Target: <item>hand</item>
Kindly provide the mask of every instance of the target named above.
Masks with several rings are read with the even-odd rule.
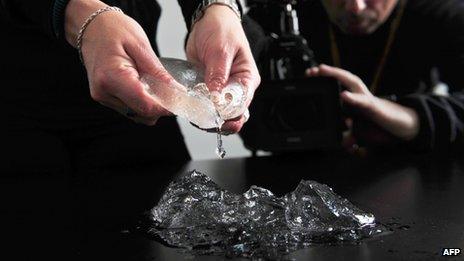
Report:
[[[144,31],[135,20],[119,12],[108,11],[98,15],[88,26],[84,33],[84,37],[82,41],[82,54],[89,81],[91,97],[96,101],[125,115],[129,107],[137,115],[130,118],[137,122],[149,125],[154,125],[159,117],[171,114],[154,101],[145,91],[142,83],[139,79],[140,74],[147,73],[168,84],[173,80],[160,63],[153,50]],[[95,0],[71,0],[66,8],[65,19],[65,26],[66,40],[75,47],[78,31],[89,15],[97,10],[107,6],[103,2]]]
[[[345,70],[325,65],[321,65],[318,67],[311,68],[307,70],[307,76],[311,77],[318,76],[332,77],[339,81],[347,90],[343,91],[340,95],[342,102],[358,111],[371,121],[396,137],[406,141],[411,140],[417,136],[419,129],[419,122],[417,113],[412,109],[384,99],[374,96],[360,78]]]
[[[254,93],[260,82],[260,77],[240,21],[236,15],[229,7],[220,5],[212,5],[206,9],[204,16],[194,24],[188,39],[186,50],[188,60],[205,66],[205,80],[210,91],[220,91],[229,81],[236,81],[247,87],[248,96],[247,105],[249,106]],[[223,133],[235,133],[239,131],[246,120],[243,115],[236,118],[226,121],[222,127]]]

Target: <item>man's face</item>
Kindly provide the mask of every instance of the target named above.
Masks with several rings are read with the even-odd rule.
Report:
[[[322,0],[331,21],[339,27],[344,32],[350,34],[369,34],[373,32],[387,20],[398,1],[399,0]]]

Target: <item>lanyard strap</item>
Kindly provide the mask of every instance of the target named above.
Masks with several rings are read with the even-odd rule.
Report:
[[[406,0],[400,0],[400,8],[390,27],[390,29],[387,41],[378,66],[371,84],[369,87],[370,90],[374,95],[377,90],[381,76],[382,78],[384,68],[393,43],[395,39],[397,31],[404,13],[405,8],[406,4]],[[339,49],[337,44],[333,27],[330,23],[329,25],[329,32],[331,44],[331,49],[333,64],[337,67],[341,68],[341,62]]]

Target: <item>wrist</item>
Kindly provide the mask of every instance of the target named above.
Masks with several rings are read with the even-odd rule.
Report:
[[[403,107],[407,116],[407,128],[405,128],[403,139],[407,141],[410,141],[414,139],[418,136],[419,130],[419,117],[416,111],[412,109],[407,107]]]
[[[106,4],[100,1],[96,0],[70,0],[65,10],[64,29],[65,33],[65,37],[68,43],[75,47],[77,43],[76,40],[79,32],[83,24],[88,17],[94,12],[99,9],[107,6]]]
[[[391,133],[404,141],[408,141],[412,140],[418,136],[419,130],[419,118],[417,112],[413,109],[391,101],[379,98],[379,99],[383,105],[382,105],[384,112],[388,112],[389,116],[385,116],[385,120],[383,120],[386,129]]]
[[[237,0],[202,0],[200,4],[197,8],[192,16],[191,24],[190,27],[193,28],[194,24],[202,18],[206,13],[210,13],[217,9],[221,9],[228,10],[231,12],[241,21],[242,14],[242,10]]]

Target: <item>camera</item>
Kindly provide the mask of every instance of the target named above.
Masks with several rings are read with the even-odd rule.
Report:
[[[297,13],[294,8],[297,0],[249,0],[249,5],[261,8],[272,7],[280,12],[280,20],[279,27],[266,35],[266,44],[257,62],[262,80],[260,87],[256,91],[254,99],[250,107],[250,119],[244,126],[240,134],[245,146],[253,152],[260,150],[277,153],[283,152],[325,150],[338,149],[341,143],[342,131],[341,105],[339,96],[340,86],[336,80],[330,78],[320,77],[308,78],[304,76],[307,69],[318,65],[316,57],[305,38],[300,35]]]

